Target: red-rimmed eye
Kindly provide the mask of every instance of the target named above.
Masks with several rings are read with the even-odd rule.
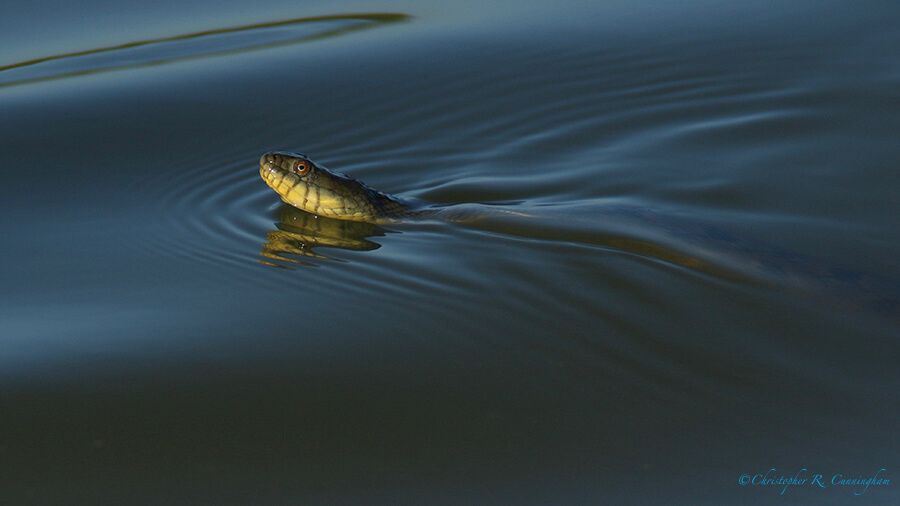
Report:
[[[307,174],[311,168],[307,162],[301,160],[297,160],[299,161],[294,162],[292,171],[296,174],[301,176]]]

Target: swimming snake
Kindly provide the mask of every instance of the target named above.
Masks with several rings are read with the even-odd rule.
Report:
[[[842,306],[869,307],[896,317],[900,314],[900,292],[895,281],[843,268],[743,236],[639,207],[614,205],[590,208],[574,215],[542,217],[488,205],[473,204],[433,205],[386,194],[348,176],[331,171],[300,154],[284,152],[271,152],[261,156],[260,173],[265,182],[279,194],[284,202],[311,215],[358,223],[383,224],[412,219],[436,219],[473,225],[480,222],[480,228],[533,238],[545,236],[554,240],[596,245],[660,259],[666,262],[722,278],[745,282],[774,284],[811,293],[827,294],[828,298],[839,301]],[[526,226],[521,220],[511,227],[490,218],[528,218]]]
[[[268,152],[260,158],[260,176],[287,204],[314,215],[343,220],[374,223],[389,223],[411,218],[432,216],[436,211],[413,202],[378,191],[351,177],[331,171],[301,154],[286,152]]]

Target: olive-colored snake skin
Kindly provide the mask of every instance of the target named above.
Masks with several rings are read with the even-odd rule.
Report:
[[[269,152],[260,158],[260,173],[264,181],[281,196],[282,200],[292,206],[315,215],[344,220],[375,223],[384,223],[398,221],[402,219],[426,216],[432,214],[428,209],[416,209],[413,204],[371,188],[363,183],[345,175],[333,172],[317,164],[304,155],[286,152]]]

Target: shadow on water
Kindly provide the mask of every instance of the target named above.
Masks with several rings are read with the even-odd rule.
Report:
[[[44,57],[16,63],[0,67],[0,88],[86,75],[116,70],[122,70],[254,51],[330,38],[387,24],[409,20],[412,16],[396,13],[375,13],[371,14],[349,14],[308,17],[211,30],[174,36],[138,41],[107,47]]]

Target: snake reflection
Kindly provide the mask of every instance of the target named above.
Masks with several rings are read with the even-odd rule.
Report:
[[[332,258],[313,250],[320,247],[335,248],[356,251],[369,251],[381,246],[367,238],[385,235],[385,230],[371,223],[355,222],[316,216],[286,205],[280,209],[280,220],[275,229],[267,233],[266,242],[260,254],[268,260],[260,260],[261,263],[277,267],[286,267],[276,262],[286,262],[305,265],[315,265],[299,258],[326,259]]]

